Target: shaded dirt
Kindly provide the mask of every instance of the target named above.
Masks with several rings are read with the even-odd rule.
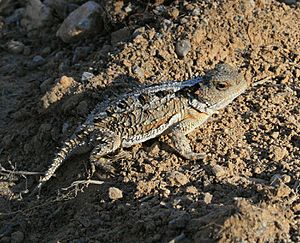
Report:
[[[50,25],[39,31],[24,31],[17,22],[6,24],[4,15],[0,20],[0,66],[1,86],[0,107],[1,164],[6,170],[25,171],[45,171],[56,150],[93,108],[95,104],[118,94],[132,90],[138,85],[146,83],[157,83],[169,80],[183,80],[203,73],[221,61],[237,66],[251,85],[247,92],[189,136],[193,149],[198,152],[206,152],[208,156],[202,161],[187,161],[163,149],[159,141],[155,139],[129,149],[132,159],[117,159],[114,164],[116,172],[113,176],[98,171],[92,179],[104,181],[102,185],[70,187],[72,182],[87,179],[89,165],[88,154],[69,159],[43,189],[41,199],[29,198],[24,191],[33,189],[38,179],[37,175],[18,176],[1,170],[0,189],[1,193],[0,206],[1,213],[0,242],[22,242],[22,237],[28,242],[239,242],[283,242],[300,242],[300,200],[298,191],[300,175],[300,52],[300,5],[288,5],[279,1],[264,0],[254,1],[151,1],[146,4],[141,1],[107,1],[105,7],[107,14],[107,32],[100,36],[94,36],[73,44],[64,44],[54,36],[63,19],[58,14]],[[179,58],[175,51],[176,41],[190,39],[191,49],[185,57]],[[7,43],[12,40],[22,41],[28,51],[16,55],[8,51]],[[82,72],[93,72],[95,77],[88,81],[81,81]],[[39,64],[32,62],[35,55],[41,55],[46,61]]]

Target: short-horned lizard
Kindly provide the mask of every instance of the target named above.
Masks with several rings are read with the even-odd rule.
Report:
[[[234,99],[246,90],[247,83],[237,70],[226,64],[218,64],[216,68],[208,72],[204,76],[181,82],[171,82],[160,84],[147,86],[140,88],[134,92],[121,96],[115,101],[103,106],[99,106],[94,109],[87,119],[63,145],[56,154],[50,166],[43,177],[39,181],[39,183],[35,191],[40,190],[41,186],[51,178],[64,161],[72,155],[87,151],[91,151],[89,160],[93,163],[101,163],[104,168],[107,166],[102,158],[120,148],[128,147],[143,142],[166,133],[172,142],[171,146],[182,156],[187,159],[196,159],[203,158],[203,154],[199,154],[192,151],[188,140],[185,135],[191,132],[202,124],[214,113],[228,105]]]

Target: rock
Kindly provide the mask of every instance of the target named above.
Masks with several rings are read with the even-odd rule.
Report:
[[[52,17],[50,8],[44,4],[39,0],[29,0],[29,1],[26,7],[24,16],[22,20],[21,21],[21,25],[27,29],[27,31],[28,31],[40,28],[52,22],[51,21]]]
[[[69,14],[67,18],[63,22],[57,32],[56,35],[64,41],[64,42],[69,43],[87,36],[93,34],[103,31],[103,26],[102,15],[103,11],[102,7],[98,4],[92,1],[88,1]]]
[[[180,14],[179,10],[175,7],[172,7],[174,8],[170,8],[168,11],[168,14],[171,18],[176,19],[179,15]]]
[[[117,43],[122,42],[123,42],[129,39],[131,33],[128,27],[124,27],[124,28],[118,30],[112,33],[111,34],[111,43],[114,47]]]
[[[11,234],[11,243],[19,243],[23,242],[24,238],[24,233],[20,231],[17,231]]]
[[[224,177],[226,174],[226,170],[223,166],[217,165],[213,165],[211,169],[212,169],[213,174],[218,178]]]
[[[41,65],[45,64],[46,61],[42,56],[38,55],[36,56],[34,56],[32,60],[32,63],[34,67],[39,66],[43,66]]]
[[[83,72],[81,79],[81,81],[84,81],[82,82],[87,81],[88,81],[92,79],[92,78],[96,76],[92,73],[88,72]]]
[[[185,39],[186,40],[181,40],[176,43],[176,45],[175,50],[177,55],[182,58],[182,57],[186,56],[188,52],[189,52],[191,48],[191,44],[189,40]]]
[[[272,138],[277,139],[279,136],[279,132],[274,132],[271,134]]]
[[[75,82],[73,78],[65,76],[62,76],[59,81],[60,84],[65,91],[67,89]]]
[[[17,41],[12,40],[8,42],[7,45],[8,51],[14,54],[19,54],[23,52],[24,48],[25,45],[22,42],[18,41]]]
[[[172,187],[173,186],[179,186],[187,184],[189,182],[189,178],[188,180],[187,176],[180,172],[176,171],[175,171],[171,173],[168,179]]]
[[[115,200],[123,198],[123,192],[119,189],[115,187],[110,187],[109,190],[109,197],[111,200]]]
[[[194,186],[189,186],[186,188],[186,192],[192,194],[198,194],[199,193],[197,188]]]
[[[213,195],[211,195],[211,194],[207,192],[208,193],[204,193],[204,198],[203,199],[206,204],[210,204],[212,201]]]

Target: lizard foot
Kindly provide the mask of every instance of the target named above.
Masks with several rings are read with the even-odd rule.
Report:
[[[109,159],[101,157],[102,158],[100,158],[96,161],[92,161],[93,164],[97,167],[111,174],[114,174],[115,173],[115,169],[112,165],[112,161]]]

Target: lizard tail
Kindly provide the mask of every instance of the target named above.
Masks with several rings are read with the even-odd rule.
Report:
[[[82,131],[81,133],[74,134],[71,138],[66,141],[62,147],[56,154],[51,164],[47,170],[44,176],[40,178],[39,183],[37,186],[30,195],[30,196],[36,194],[37,191],[39,196],[41,188],[41,187],[49,180],[51,179],[57,170],[64,162],[67,159],[76,151],[81,150],[81,153],[86,151],[88,149],[83,149],[84,145],[86,148],[88,143],[90,133],[86,131]]]

